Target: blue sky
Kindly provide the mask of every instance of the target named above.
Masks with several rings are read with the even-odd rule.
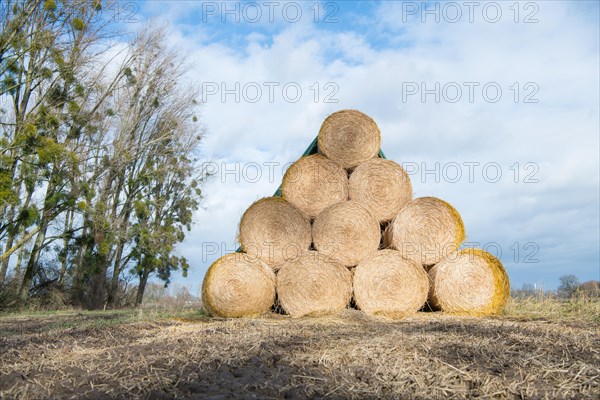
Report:
[[[189,78],[206,93],[201,117],[208,131],[202,150],[207,166],[218,173],[206,186],[203,208],[197,212],[194,227],[178,251],[189,259],[192,269],[187,280],[177,276],[175,281],[197,293],[208,265],[220,255],[234,250],[237,227],[241,214],[256,199],[273,194],[287,165],[298,158],[315,136],[324,117],[341,108],[357,108],[373,117],[382,130],[382,147],[387,156],[410,169],[415,196],[436,196],[453,203],[464,218],[468,242],[476,242],[500,256],[515,288],[534,282],[555,289],[560,275],[575,274],[582,280],[600,279],[599,86],[599,14],[597,1],[475,2],[423,2],[310,1],[238,2],[147,1],[137,3],[132,31],[144,23],[168,24],[167,43],[179,48],[195,66]]]

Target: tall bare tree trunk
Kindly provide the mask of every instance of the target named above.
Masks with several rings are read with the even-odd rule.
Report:
[[[7,270],[8,272],[8,267],[10,259],[10,255],[9,255],[2,259],[0,266],[0,285],[5,281]],[[16,234],[12,229],[8,234],[5,246],[6,252],[13,247],[14,241]],[[7,216],[7,220],[10,221],[14,218],[15,208],[15,205],[8,210]]]
[[[123,268],[122,261],[124,248],[127,241],[127,228],[129,224],[129,220],[132,210],[130,198],[124,206],[123,219],[120,223],[119,232],[119,239],[117,244],[113,266],[113,273],[108,295],[108,304],[115,305],[118,286],[118,280]]]
[[[120,240],[117,246],[115,259],[114,262],[113,273],[108,293],[108,297],[107,302],[111,305],[116,305],[118,285],[118,281],[120,274],[122,270],[121,262],[124,248],[125,240]]]
[[[78,302],[82,301],[81,300],[82,288],[82,277],[84,268],[84,264],[88,250],[89,245],[88,232],[88,217],[87,214],[84,218],[82,233],[81,235],[82,241],[78,249],[78,253],[76,259],[75,266],[75,270],[73,278],[73,299]]]
[[[73,214],[74,214],[72,210],[68,210],[66,215],[63,236],[63,243],[64,255],[61,261],[61,269],[58,282],[59,287],[63,287],[64,280],[66,273],[68,262],[68,257],[69,253],[68,248],[69,244],[70,232],[72,228],[73,222]]]
[[[44,208],[42,214],[40,223],[38,227],[39,231],[34,244],[24,273],[23,278],[19,292],[19,296],[23,302],[27,300],[29,289],[32,281],[37,269],[41,252],[44,246],[48,227],[53,217],[52,215],[50,201],[55,193],[55,189],[52,185],[50,177],[50,182],[46,192],[44,203]],[[53,167],[52,175],[56,174],[56,167]]]
[[[15,282],[18,282],[21,278],[21,268],[23,260],[25,255],[26,249],[26,245],[23,245],[19,250],[17,254],[17,257],[15,265],[14,274],[14,278]]]
[[[38,233],[28,261],[19,292],[19,296],[23,302],[27,300],[29,289],[32,281],[37,269],[40,255],[44,245],[49,219],[43,217],[40,230]]]
[[[142,303],[145,289],[149,275],[149,269],[147,268],[146,261],[146,256],[142,261],[143,269],[142,267],[142,272],[140,276],[139,284],[136,297],[135,306],[137,307],[141,305]]]
[[[0,265],[0,286],[5,280],[8,269],[10,258],[10,254],[8,254],[2,261]],[[18,229],[9,229],[5,247],[6,250],[10,250],[13,246],[15,238],[17,234]],[[17,206],[13,204],[9,209],[6,215],[6,222],[9,223],[13,220],[16,212]],[[18,184],[15,190],[15,194],[18,199],[21,191],[21,184]],[[22,171],[21,174],[22,177]]]

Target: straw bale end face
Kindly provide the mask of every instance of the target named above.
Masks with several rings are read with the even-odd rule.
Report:
[[[317,216],[313,224],[313,244],[318,251],[334,258],[347,267],[354,266],[378,249],[380,241],[380,225],[374,217],[360,204],[350,201],[346,201],[330,206]]]
[[[379,222],[383,222],[391,220],[400,210],[405,205],[412,200],[412,188],[409,176],[401,166],[393,161],[379,158],[374,158],[363,163],[354,169],[349,179],[349,199],[364,206]]]
[[[331,205],[348,199],[348,179],[346,171],[339,165],[319,154],[303,157],[290,166],[284,176],[281,188],[282,197],[293,204],[309,217],[313,218],[326,208]]]
[[[399,251],[389,249],[378,251],[360,263],[355,269],[353,286],[354,290],[354,297],[357,305],[361,310],[370,315],[384,316],[390,318],[399,318],[416,312],[426,303],[429,286],[428,276],[422,267],[413,261],[403,258]]]
[[[253,203],[243,215],[240,223],[238,239],[244,252],[261,260],[275,270],[287,259],[296,257],[303,252],[309,249],[311,242],[311,223],[307,216],[290,203],[280,197],[268,197]]]
[[[361,112],[356,110],[342,110],[332,114],[326,118],[322,125],[318,134],[318,147],[320,152],[328,158],[334,161],[346,169],[354,168],[361,163],[377,156],[381,145],[381,136],[378,126],[372,118]]]
[[[352,276],[350,271],[334,259],[315,251],[309,251],[297,258],[285,262],[277,274],[277,292],[279,301],[283,309],[292,317],[313,316],[337,313],[346,308],[350,301],[352,294]]]
[[[384,233],[384,246],[399,250],[404,257],[414,261],[424,266],[430,266],[436,264],[456,251],[465,238],[465,233],[462,219],[456,209],[448,203],[440,199],[432,197],[422,197],[414,200],[405,205],[387,227]]]
[[[202,306],[209,315],[228,318],[255,316],[269,312],[275,298],[275,275],[271,268],[261,261],[244,253],[234,253],[223,256],[211,265],[205,276],[202,287]]]
[[[464,249],[429,269],[429,275],[431,283],[429,298],[429,302],[432,308],[450,313],[472,315],[488,315],[500,313],[508,300],[510,293],[510,286],[508,276],[501,262],[491,254],[480,249]]]

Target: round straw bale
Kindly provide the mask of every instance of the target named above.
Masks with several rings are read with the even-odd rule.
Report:
[[[332,114],[326,118],[322,125],[318,134],[318,146],[319,150],[322,154],[336,162],[345,168],[353,168],[361,163],[377,156],[380,149],[381,141],[381,137],[379,129],[374,120],[362,112],[355,110],[342,110]]]
[[[491,254],[481,249],[464,249],[429,269],[429,273],[431,284],[429,296],[429,303],[433,308],[452,313],[475,315],[489,315],[501,312],[509,298],[510,288],[508,276],[501,262]]]
[[[336,313],[342,310],[349,304],[352,294],[352,276],[349,270],[334,259],[315,251],[308,251],[299,257],[285,262],[277,274],[277,290],[279,302],[284,310],[293,317],[299,317],[309,315],[320,315]]]
[[[310,219],[293,205],[280,197],[269,197],[257,201],[250,206],[243,215],[240,223],[239,234],[239,240],[242,250],[266,263],[275,270],[287,258],[293,258],[310,248],[311,240],[311,228]]]
[[[350,199],[362,205],[380,222],[391,220],[399,211],[400,209],[412,199],[412,188],[409,176],[401,166],[393,161],[378,158],[374,158],[359,165],[352,173],[349,180],[349,195]]]
[[[384,246],[399,250],[403,256],[425,266],[436,264],[443,259],[457,250],[465,237],[464,225],[459,213],[448,203],[435,197],[424,197],[413,200],[404,206],[388,226],[384,234]]]
[[[362,206],[354,201],[347,201],[331,205],[317,216],[313,224],[313,242],[316,249],[322,253],[331,256],[347,267],[354,266],[378,249],[381,235],[379,222]]]
[[[346,171],[336,163],[320,155],[316,154],[301,158],[289,167],[284,176],[281,189],[283,198],[289,201],[311,218],[313,218],[324,209],[331,205],[348,199],[348,179]]]
[[[271,268],[261,261],[244,253],[234,253],[223,256],[212,264],[205,275],[202,287],[202,303],[204,308],[210,315],[227,318],[259,315],[269,311],[275,300],[275,275]]]
[[[403,258],[399,251],[390,249],[378,251],[359,263],[355,270],[353,288],[354,286],[354,298],[358,308],[371,315],[381,315],[389,317],[401,317],[419,310],[426,303],[429,286],[428,276],[422,266],[410,260]]]

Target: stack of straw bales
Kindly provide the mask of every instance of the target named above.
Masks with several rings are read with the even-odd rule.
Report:
[[[425,308],[460,314],[485,315],[501,312],[508,298],[510,282],[499,260],[487,252],[477,249],[459,249],[465,238],[464,223],[455,207],[440,199],[428,196],[414,199],[409,175],[398,163],[382,158],[380,130],[371,118],[357,110],[342,110],[331,115],[324,121],[318,135],[318,153],[300,158],[286,172],[281,187],[281,195],[262,199],[251,205],[241,218],[238,237],[241,247],[239,252],[226,255],[212,264],[205,277],[202,290],[203,306],[208,313],[222,317],[252,316],[267,313],[276,305],[293,317],[323,315],[339,312],[352,304],[367,314],[398,318]]]

